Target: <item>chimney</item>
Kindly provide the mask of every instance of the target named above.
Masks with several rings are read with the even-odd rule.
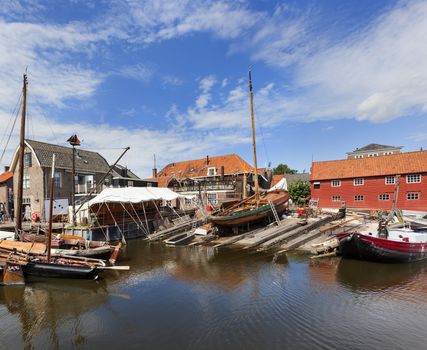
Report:
[[[10,168],[9,166],[5,166],[4,169],[5,172],[7,172],[11,169]]]
[[[154,166],[152,170],[152,176],[153,178],[157,178],[157,173],[156,160],[156,156],[154,153],[153,157],[154,161]]]
[[[209,163],[209,157],[207,154],[206,159],[206,165],[210,164]]]
[[[220,178],[222,182],[224,179],[224,166],[221,166],[220,171]]]

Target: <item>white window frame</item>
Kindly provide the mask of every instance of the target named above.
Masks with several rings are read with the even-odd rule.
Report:
[[[341,187],[341,180],[331,180],[331,187]]]
[[[209,167],[207,170],[207,176],[215,176],[216,174],[216,168],[214,167]],[[211,172],[211,171],[213,171],[212,175]]]
[[[386,176],[385,179],[385,184],[388,185],[395,185],[396,183],[396,176]],[[392,178],[392,182],[387,181],[390,180],[391,180]]]
[[[54,187],[57,188],[62,188],[62,177],[61,172],[55,171],[54,176]]]
[[[338,195],[334,195],[331,197],[332,201],[336,202],[334,201],[341,201],[341,197]]]
[[[320,189],[320,185],[321,185],[320,181],[315,181],[317,182],[313,182],[313,189]]]
[[[390,194],[386,193],[385,194],[381,194],[378,196],[378,200],[381,201],[386,201],[390,200]]]
[[[408,192],[406,198],[408,200],[419,200],[420,198],[420,193],[418,192]]]
[[[364,184],[364,178],[356,178],[354,179],[353,180],[353,185],[356,186],[363,186]],[[357,183],[356,184],[357,180],[361,180],[361,183]]]
[[[363,157],[363,155],[355,155],[354,158],[357,159],[362,159]]]
[[[207,193],[207,198],[209,203],[212,204],[216,204],[218,203],[217,194],[215,193]]]
[[[421,183],[421,174],[408,174],[410,175],[406,175],[406,182],[407,184],[414,183]],[[412,181],[416,179],[417,179],[419,180],[417,181]]]
[[[367,157],[376,157],[380,155],[377,153],[371,153],[367,155],[369,156]]]
[[[364,195],[355,195],[354,197],[354,201],[359,201],[357,202],[361,201],[364,201]]]
[[[395,152],[391,151],[387,151],[382,154],[386,155],[391,155]]]
[[[30,175],[28,174],[24,174],[23,177],[23,189],[29,189],[30,187]]]

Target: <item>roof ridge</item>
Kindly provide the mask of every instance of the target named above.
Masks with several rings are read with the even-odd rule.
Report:
[[[413,151],[397,153],[383,156],[368,157],[360,158],[341,159],[333,160],[327,160],[317,161],[313,161],[313,163],[319,163],[334,162],[353,161],[360,161],[366,159],[377,159],[383,157],[391,158],[394,157],[410,154],[415,153],[420,153],[427,152],[427,150],[416,150],[418,151]]]

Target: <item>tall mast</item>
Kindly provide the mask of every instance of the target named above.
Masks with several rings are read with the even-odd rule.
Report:
[[[251,120],[252,130],[252,138],[253,148],[254,168],[254,172],[255,194],[255,198],[258,205],[259,199],[259,192],[258,175],[257,164],[256,145],[255,124],[254,112],[253,105],[253,92],[252,87],[251,72],[249,69],[249,79],[250,101]]]
[[[53,211],[54,189],[54,184],[55,162],[55,154],[53,154],[52,161],[51,175],[50,182],[50,192],[49,213],[48,231],[47,240],[47,261],[50,262],[51,254],[51,241],[52,233]]]
[[[20,139],[20,143],[18,157],[18,188],[17,197],[16,220],[16,230],[18,235],[22,229],[22,208],[23,186],[24,164],[25,135],[26,109],[27,82],[27,77],[25,73],[23,76],[23,89],[22,112],[21,118]]]

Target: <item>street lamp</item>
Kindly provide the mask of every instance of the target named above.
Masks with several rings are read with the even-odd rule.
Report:
[[[73,134],[67,141],[72,147],[72,222],[73,226],[76,226],[75,202],[75,146],[80,146],[81,143],[76,134]]]

